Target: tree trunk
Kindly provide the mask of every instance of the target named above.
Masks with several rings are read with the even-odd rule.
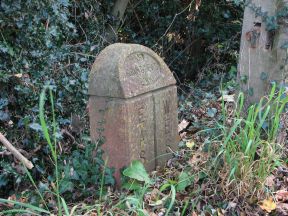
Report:
[[[288,30],[287,25],[284,25],[284,20],[282,24],[278,22],[278,28],[274,29],[267,25],[267,19],[265,22],[265,12],[267,12],[268,16],[274,16],[286,5],[287,7],[287,0],[276,1],[268,0],[253,0],[246,6],[245,10],[242,31],[239,65],[238,66],[238,81],[240,84],[241,90],[246,94],[246,107],[251,104],[258,102],[261,97],[269,93],[271,81],[275,81],[279,84],[285,81],[286,68],[287,50],[282,48],[288,38],[287,34]],[[261,7],[261,12],[262,16],[256,16],[256,7]]]
[[[111,43],[117,41],[118,36],[117,33],[120,24],[123,20],[123,19],[129,0],[116,0],[111,15],[116,18],[116,22],[112,25],[109,25],[107,29],[106,30],[106,40]]]

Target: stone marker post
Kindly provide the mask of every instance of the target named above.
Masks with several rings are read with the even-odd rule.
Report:
[[[144,164],[147,170],[155,170],[157,165],[163,165],[177,147],[177,127],[178,123],[177,118],[177,95],[176,82],[168,67],[160,57],[150,49],[141,45],[116,43],[105,48],[96,59],[92,67],[89,83],[89,112],[91,137],[95,142],[102,134],[105,138],[105,142],[103,148],[105,154],[104,159],[108,157],[108,165],[115,168],[115,176],[118,186],[120,182],[120,169],[129,165],[132,160],[141,160]]]

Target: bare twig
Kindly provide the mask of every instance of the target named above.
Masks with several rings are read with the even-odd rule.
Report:
[[[6,139],[4,135],[0,132],[0,142],[3,143],[3,144],[15,157],[25,165],[28,169],[32,169],[34,166],[31,162],[20,153],[20,151],[19,151]]]
[[[188,9],[189,9],[194,1],[195,0],[192,0],[183,10],[178,13],[174,15],[174,17],[172,21],[168,27],[165,32],[157,41],[153,46],[153,47],[157,45],[162,38],[166,36],[168,32],[171,28],[173,25],[177,17],[182,14]]]

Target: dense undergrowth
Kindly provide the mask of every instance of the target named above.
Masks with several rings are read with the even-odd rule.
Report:
[[[14,1],[2,0],[0,6],[0,130],[36,166],[31,172],[22,167],[4,147],[0,146],[0,209],[7,214],[112,215],[244,215],[266,214],[260,206],[260,201],[273,197],[275,192],[287,187],[286,151],[283,147],[287,144],[287,135],[284,128],[288,126],[288,119],[283,113],[287,99],[282,96],[287,93],[273,85],[271,94],[263,98],[260,103],[250,107],[247,112],[243,111],[244,95],[235,96],[237,55],[239,49],[242,13],[241,1],[210,0],[206,1],[175,0],[148,0],[130,1],[124,19],[119,28],[119,42],[138,43],[148,46],[158,53],[167,63],[177,79],[179,92],[179,120],[188,124],[180,131],[179,150],[167,163],[165,167],[148,174],[141,163],[135,161],[123,173],[125,179],[121,190],[114,190],[113,169],[109,168],[101,158],[102,152],[100,147],[104,140],[94,143],[90,141],[88,129],[87,104],[87,93],[89,70],[98,53],[109,44],[105,39],[105,31],[115,20],[110,14],[114,1],[110,0],[90,0]],[[276,215],[285,214],[278,209]]]
[[[58,0],[48,1],[25,1],[17,0],[13,2],[2,0],[0,7],[0,130],[35,166],[31,174],[39,190],[43,191],[53,188],[55,181],[54,168],[51,163],[49,144],[45,141],[38,117],[39,110],[38,103],[40,93],[44,85],[49,84],[53,88],[56,124],[55,128],[58,150],[58,160],[62,162],[58,168],[62,174],[59,183],[59,193],[66,198],[74,201],[86,199],[90,201],[99,196],[99,186],[103,179],[99,173],[104,173],[104,162],[101,158],[101,151],[95,151],[95,143],[90,142],[88,128],[88,121],[86,105],[89,70],[99,51],[108,45],[104,37],[107,25],[115,22],[114,18],[109,15],[114,1],[93,1],[89,0],[79,1]],[[162,56],[177,78],[180,92],[187,90],[186,82],[192,78],[199,80],[206,74],[219,74],[231,71],[236,64],[241,27],[242,9],[238,4],[222,0],[203,2],[197,9],[194,1],[183,0],[179,1],[158,1],[145,0],[141,1],[130,1],[124,20],[119,29],[119,42],[140,43],[153,49]],[[13,159],[4,147],[0,146],[1,155],[0,166],[0,197],[25,197],[33,204],[38,204],[40,201],[31,184],[21,165]],[[104,177],[104,186],[113,185],[112,170],[107,168]],[[51,117],[51,105],[48,104],[45,114],[48,118],[47,126],[52,130]]]
[[[130,1],[124,19],[119,28],[119,42],[138,43],[148,46],[158,53],[167,63],[177,79],[179,91],[179,117],[182,123],[184,119],[188,123],[180,132],[179,150],[165,166],[148,175],[141,163],[135,161],[123,173],[125,179],[121,190],[114,190],[113,169],[109,168],[101,157],[102,153],[100,147],[104,140],[94,143],[90,141],[86,106],[88,97],[87,93],[89,70],[98,53],[109,44],[105,39],[105,31],[115,20],[110,14],[114,0],[89,0],[79,1],[59,0],[45,1],[8,1],[2,0],[0,6],[0,130],[36,166],[31,172],[23,168],[4,147],[0,147],[1,156],[0,165],[0,206],[2,213],[10,214],[107,215],[209,215],[249,215],[264,214],[259,201],[273,197],[275,192],[287,187],[286,151],[283,147],[287,145],[285,131],[288,123],[284,113],[287,100],[282,96],[287,93],[273,85],[271,94],[263,98],[260,103],[250,107],[246,114],[242,109],[244,101],[243,95],[235,96],[237,55],[239,48],[242,12],[240,1],[211,0],[207,1],[173,0],[150,0]],[[277,209],[277,215],[284,213]],[[46,89],[41,93],[44,85]]]
[[[101,181],[99,187],[99,193],[96,199],[82,201],[74,203],[61,195],[58,183],[61,179],[61,172],[57,168],[63,161],[57,160],[56,123],[55,118],[51,123],[52,131],[47,128],[45,113],[45,103],[51,103],[52,120],[54,115],[53,100],[53,88],[48,87],[42,92],[39,105],[41,126],[50,149],[56,178],[54,186],[45,190],[39,189],[29,174],[30,181],[35,188],[40,199],[40,207],[29,205],[23,197],[10,200],[0,200],[8,211],[4,213],[31,213],[35,214],[52,213],[60,215],[160,215],[248,215],[265,214],[265,208],[260,208],[260,201],[272,196],[275,192],[286,187],[285,177],[287,173],[286,162],[287,154],[284,148],[287,144],[287,140],[281,133],[288,123],[286,114],[288,98],[285,91],[273,85],[270,95],[263,97],[259,104],[250,106],[246,114],[242,110],[245,98],[242,93],[236,98],[234,92],[234,85],[226,82],[226,88],[221,90],[215,82],[219,78],[215,77],[214,83],[211,79],[203,80],[198,87],[190,86],[190,94],[184,96],[185,100],[180,100],[180,111],[182,119],[188,122],[179,132],[181,137],[180,150],[168,161],[166,166],[152,173],[148,174],[141,162],[135,161],[122,173],[126,178],[122,185],[121,192],[104,186],[106,164],[101,173]],[[286,215],[279,208],[275,215]],[[8,210],[13,206],[14,210]]]

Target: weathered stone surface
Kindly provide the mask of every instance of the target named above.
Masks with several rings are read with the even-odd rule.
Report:
[[[159,56],[151,50],[143,46],[134,44],[113,44],[104,49],[99,55],[93,65],[90,76],[89,89],[89,105],[90,127],[92,139],[96,141],[101,134],[107,139],[103,147],[106,157],[108,157],[108,165],[116,168],[115,176],[118,184],[120,183],[120,174],[119,170],[125,166],[129,165],[132,160],[137,159],[141,160],[147,169],[151,171],[155,169],[157,165],[163,165],[167,159],[177,147],[177,95],[176,82],[172,74],[167,66]]]
[[[175,80],[169,69],[162,59],[155,53],[152,50],[140,45],[132,44],[123,44],[117,43],[107,47],[100,53],[92,67],[89,86],[89,94],[91,95],[121,98],[129,98],[164,87],[175,84]]]

